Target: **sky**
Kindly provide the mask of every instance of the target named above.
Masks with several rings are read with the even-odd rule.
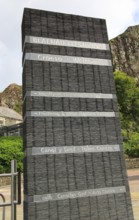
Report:
[[[93,17],[106,19],[109,39],[113,38],[125,31],[129,26],[139,25],[139,0],[4,0],[0,0],[0,92],[2,92],[9,84],[13,83],[22,84],[22,62],[21,39],[21,25],[23,13],[23,8],[33,8],[46,10],[50,11],[68,13],[73,14]]]

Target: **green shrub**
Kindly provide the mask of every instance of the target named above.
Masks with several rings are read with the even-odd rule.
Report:
[[[21,171],[22,173],[23,169],[23,145],[22,138],[20,137],[16,137],[10,136],[12,137],[0,137],[0,173],[9,173],[11,169],[11,160],[16,160],[17,162],[17,169]]]
[[[130,139],[128,139],[128,140],[124,142],[124,150],[125,154],[129,156],[130,157],[139,157],[139,134],[137,133],[133,133],[130,135]]]

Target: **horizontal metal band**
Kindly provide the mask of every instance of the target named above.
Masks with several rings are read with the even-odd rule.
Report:
[[[95,93],[89,93],[73,92],[62,92],[46,91],[27,91],[25,96],[42,97],[51,97],[68,98],[86,98],[103,99],[111,99],[116,98],[116,95],[115,94],[111,94]]]
[[[78,198],[90,197],[94,197],[99,196],[113,194],[126,193],[126,189],[125,186],[121,186],[117,187],[111,187],[95,189],[91,189],[79,191],[64,192],[60,193],[46,194],[42,195],[26,196],[25,197],[25,201],[28,202],[35,202],[37,203],[42,202],[53,201],[62,200]]]
[[[119,152],[120,150],[120,145],[86,145],[84,146],[72,146],[50,147],[35,147],[26,149],[26,156],[33,155],[40,155],[63,154],[80,153],[88,153],[107,152]]]
[[[92,42],[77,41],[71,40],[57,39],[51,38],[47,38],[31,36],[26,36],[25,39],[25,43],[39,44],[46,45],[63,46],[69,47],[84,48],[88,49],[103,50],[110,50],[109,45],[109,44],[100,43]]]
[[[71,111],[73,112],[56,111],[27,111],[26,114],[26,116],[35,117],[116,117],[116,113],[114,112],[89,112],[83,111],[85,112],[81,111],[75,112]]]
[[[90,58],[81,57],[71,56],[54,55],[48,54],[43,54],[31,53],[26,53],[25,56],[24,64],[25,62],[25,60],[32,60],[37,61],[52,62],[65,63],[80,64],[93,65],[108,66],[112,66],[111,60],[106,59]]]

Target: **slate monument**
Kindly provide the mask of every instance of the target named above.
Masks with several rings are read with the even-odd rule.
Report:
[[[122,141],[113,74],[110,49],[108,44],[108,40],[105,20],[87,17],[30,9],[25,9],[23,18],[22,29],[23,59],[23,83],[24,105],[23,109],[24,119],[24,149],[25,153],[24,168],[24,220],[133,220],[132,208],[124,158],[123,153]]]

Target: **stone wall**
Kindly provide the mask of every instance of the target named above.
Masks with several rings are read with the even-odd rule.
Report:
[[[3,186],[12,184],[11,183],[11,177],[0,177],[0,187]],[[21,182],[23,182],[23,175],[21,175]]]
[[[11,183],[11,178],[9,177],[0,177],[0,187],[3,186],[12,184]]]
[[[127,169],[130,169],[139,168],[139,158],[134,158],[132,159],[126,159],[126,165]]]

